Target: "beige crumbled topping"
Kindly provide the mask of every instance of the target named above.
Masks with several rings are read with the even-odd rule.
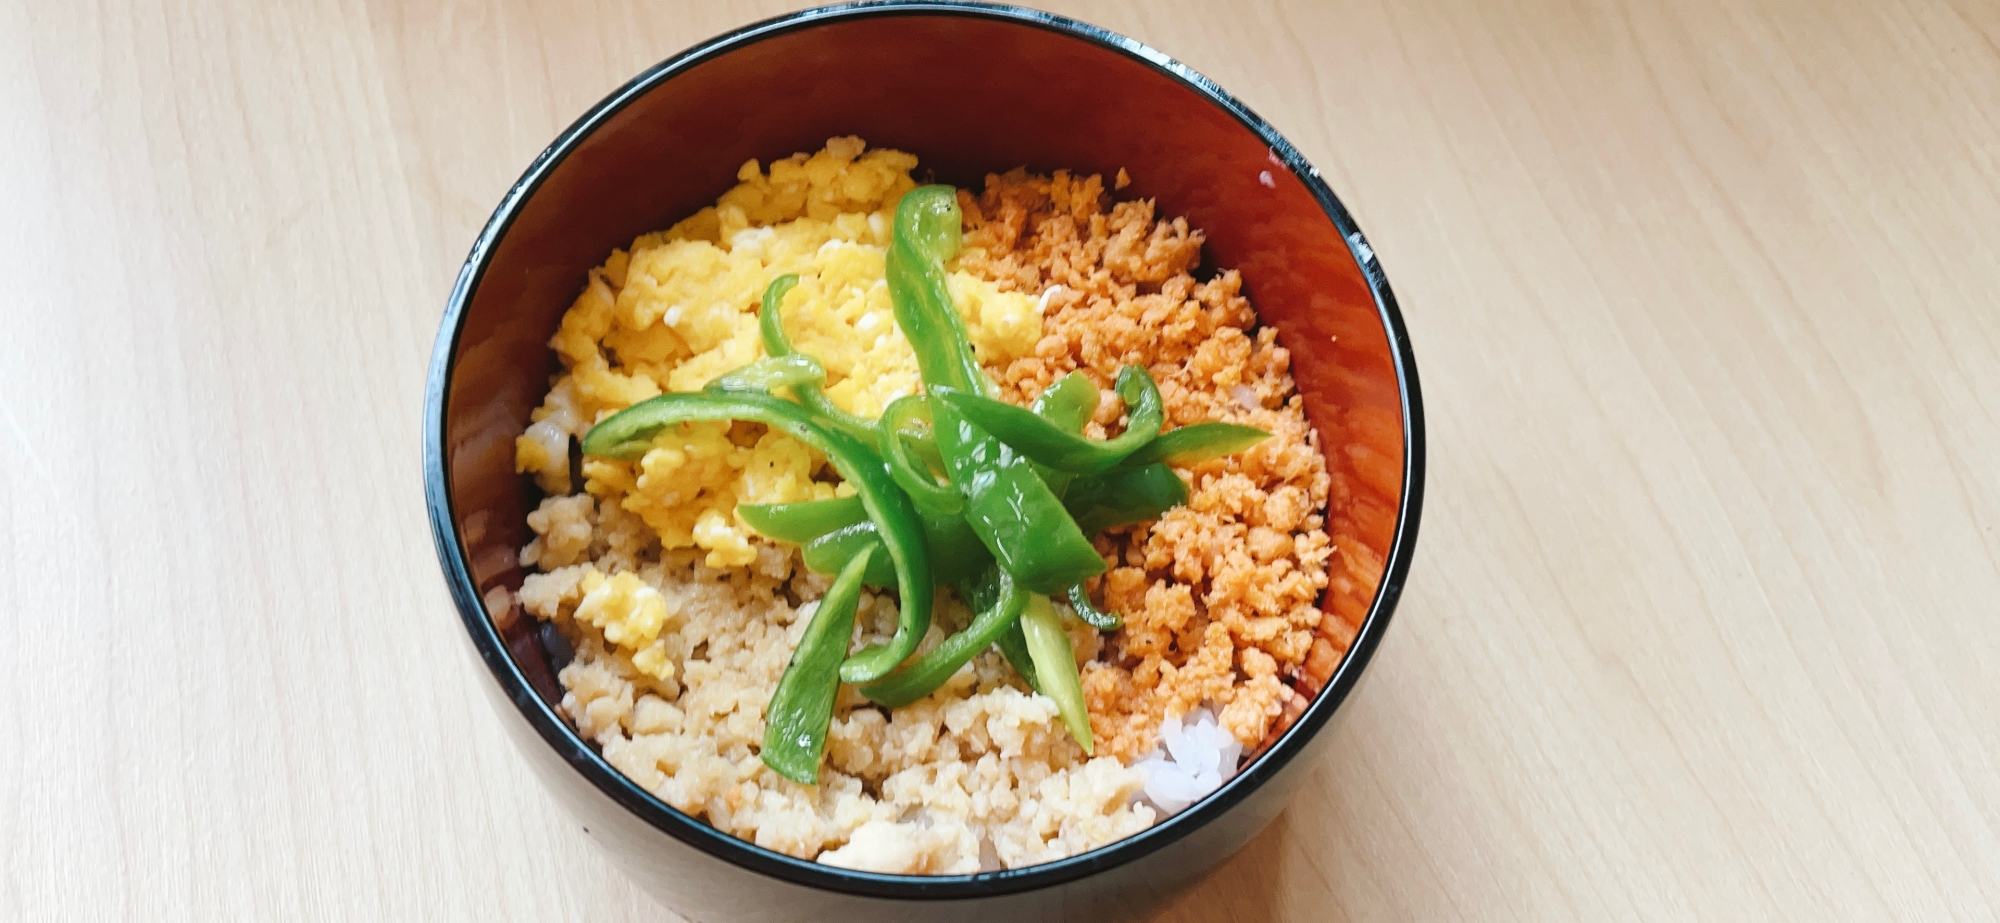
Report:
[[[531,615],[558,623],[578,643],[576,659],[560,672],[566,714],[611,764],[679,810],[708,819],[717,828],[787,854],[876,871],[947,874],[1035,864],[1086,851],[1143,830],[1156,819],[1150,807],[1128,803],[1144,778],[1109,757],[1087,758],[1063,728],[1051,700],[1025,692],[997,654],[983,654],[934,696],[886,715],[846,689],[830,731],[827,764],[818,787],[798,785],[771,772],[759,759],[764,710],[814,604],[789,601],[824,592],[825,579],[805,572],[794,553],[767,545],[776,566],[769,570],[713,569],[691,548],[666,552],[661,561],[608,579],[594,563],[576,564],[529,576],[517,597]],[[653,644],[636,656],[606,641],[604,631],[619,622],[591,616],[589,600],[631,573],[665,605]],[[884,638],[894,629],[897,607],[887,595],[865,594],[856,644]],[[932,632],[932,644],[970,616],[949,600]],[[642,658],[657,647],[665,669],[646,670]]]
[[[1025,292],[1048,293],[1043,336],[1033,356],[1015,360],[996,373],[1007,398],[1024,404],[1071,370],[1082,369],[1106,391],[1089,434],[1100,437],[1121,425],[1123,406],[1109,388],[1122,365],[1146,366],[1161,387],[1170,428],[1214,419],[1257,426],[1274,436],[1238,456],[1185,469],[1191,500],[1155,523],[1114,531],[1098,541],[1112,569],[1091,588],[1101,605],[1125,614],[1126,626],[1109,639],[1105,656],[1085,669],[1084,684],[1099,750],[1131,763],[1155,747],[1160,721],[1208,701],[1220,707],[1219,721],[1248,748],[1259,744],[1293,695],[1285,680],[1312,655],[1331,546],[1322,520],[1330,486],[1323,459],[1273,329],[1254,329],[1255,315],[1233,270],[1201,283],[1190,274],[1200,259],[1201,236],[1181,219],[1159,220],[1150,201],[1111,202],[1099,177],[1037,177],[1020,172],[988,177],[982,196],[961,195],[968,231],[960,269]]]

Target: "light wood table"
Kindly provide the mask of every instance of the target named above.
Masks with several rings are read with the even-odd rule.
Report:
[[[1064,11],[1155,43],[1238,93],[1302,147],[1357,213],[1404,301],[1430,407],[1430,481],[1418,564],[1394,627],[1303,798],[1167,920],[1993,920],[2000,915],[2000,84],[2000,5],[1987,0],[1139,2],[1059,3]],[[609,866],[528,776],[481,698],[433,557],[418,482],[419,403],[427,355],[450,281],[487,212],[538,150],[583,109],[647,64],[782,4],[371,0],[10,3],[0,8],[0,739],[0,919],[671,920]]]

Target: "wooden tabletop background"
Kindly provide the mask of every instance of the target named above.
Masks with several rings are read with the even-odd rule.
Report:
[[[1403,300],[1429,405],[1430,481],[1417,563],[1399,613],[1326,758],[1288,812],[1165,920],[1995,920],[2000,914],[2000,45],[2000,5],[1987,0],[1236,0],[1053,4],[1170,52],[1237,93],[1300,146],[1355,211]],[[9,919],[674,920],[610,866],[528,775],[481,696],[433,555],[422,507],[417,438],[425,362],[450,282],[491,206],[556,131],[641,68],[703,38],[782,10],[780,2],[262,0],[102,3],[0,1],[0,727],[0,916]]]

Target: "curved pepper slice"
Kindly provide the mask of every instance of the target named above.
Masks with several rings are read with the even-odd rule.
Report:
[[[1094,742],[1073,648],[1056,611],[1046,596],[1033,596],[1019,618],[1040,682],[1039,691],[1055,702],[1067,728],[1088,755],[1094,752]]]
[[[862,693],[875,702],[891,708],[907,705],[931,694],[973,657],[993,644],[1009,628],[1015,625],[1032,599],[1043,599],[1020,588],[1002,572],[998,595],[988,606],[979,612],[965,629],[952,635],[914,662],[906,665],[879,682],[861,688]]]
[[[876,555],[871,547],[853,558],[840,572],[815,610],[766,710],[766,724],[760,756],[764,763],[782,776],[802,784],[816,784],[839,684],[838,671],[852,634],[863,575]]]
[[[1165,419],[1161,395],[1150,374],[1140,367],[1127,366],[1118,373],[1117,390],[1130,409],[1128,426],[1123,434],[1108,440],[1094,440],[1070,432],[1030,410],[987,397],[939,388],[938,395],[968,419],[1032,460],[1056,469],[1082,475],[1099,473],[1110,469],[1157,437]]]
[[[1068,433],[1080,435],[1096,411],[1101,397],[1100,390],[1093,381],[1080,371],[1072,371],[1054,383],[1035,399],[1032,409],[1034,413]],[[1044,481],[1060,499],[1075,476],[1071,473],[1044,467],[1040,472]],[[1025,641],[1018,648],[1025,660]]]
[[[975,579],[961,580],[954,585],[961,599],[975,612],[985,611],[999,598],[1003,573],[989,560],[987,569]],[[995,643],[1011,665],[1034,691],[1041,691],[1019,622],[1015,622],[1002,631]]]
[[[823,384],[825,377],[824,367],[813,357],[801,354],[767,357],[719,376],[704,386],[704,391],[731,393],[769,393],[781,388],[799,388]]]
[[[933,407],[940,447],[952,479],[966,498],[965,518],[1000,565],[1024,587],[1036,593],[1053,593],[1107,570],[1103,559],[1029,460],[962,417],[946,402]]]
[[[865,521],[836,529],[810,540],[803,545],[802,558],[808,570],[822,574],[842,573],[848,564],[883,547],[874,522]],[[886,556],[878,556],[862,577],[864,584],[879,586],[887,585],[895,580],[894,568]]]
[[[900,617],[897,632],[887,645],[873,645],[847,659],[841,668],[842,680],[855,684],[879,679],[912,654],[929,628],[932,613],[934,580],[923,529],[915,508],[890,476],[871,446],[819,423],[807,409],[777,397],[747,393],[669,393],[632,406],[595,425],[583,439],[584,453],[628,461],[644,456],[658,430],[681,422],[739,420],[761,423],[784,432],[821,451],[848,483],[855,487],[893,562],[900,596]]]
[[[774,360],[800,356],[792,346],[782,327],[781,308],[783,298],[799,281],[798,274],[785,274],[774,279],[763,293],[759,312],[760,338],[767,356]],[[823,372],[817,381],[799,383],[792,387],[793,394],[825,424],[863,441],[872,442],[875,437],[875,427],[870,421],[839,408],[823,390],[825,377]],[[818,365],[817,360],[807,355],[808,360]]]
[[[1119,467],[1103,474],[1077,478],[1065,494],[1065,506],[1080,528],[1092,534],[1114,527],[1156,519],[1169,509],[1184,504],[1188,497],[1187,486],[1172,469],[1163,464],[1156,463],[1134,468]]]
[[[984,395],[991,387],[970,345],[963,318],[953,305],[942,264],[957,255],[962,243],[961,214],[953,187],[929,184],[909,191],[898,203],[891,244],[885,258],[885,274],[898,323],[913,348],[924,381]]]
[[[919,511],[935,582],[956,583],[989,567],[994,562],[976,535],[960,517],[936,516]],[[839,526],[802,542],[804,563],[810,571],[825,574],[837,573],[850,559],[864,548],[881,546],[874,522],[864,521]],[[866,582],[879,586],[886,585],[894,579],[886,557],[879,557],[870,568]]]
[[[895,399],[885,408],[881,421],[880,448],[892,475],[921,510],[938,515],[958,515],[964,510],[964,497],[950,484],[939,484],[923,459],[918,458],[906,440],[906,427],[919,422],[928,423],[930,414],[927,401],[921,397],[910,395]]]
[[[1101,398],[1100,390],[1092,380],[1081,371],[1072,371],[1055,382],[1038,397],[1031,408],[1034,413],[1067,433],[1079,434],[1095,413]]]
[[[965,518],[997,561],[1024,587],[1035,592],[1054,592],[1105,570],[1105,565],[1029,460],[968,421],[945,402],[931,404],[937,443],[950,479],[965,499]],[[899,326],[913,347],[925,386],[934,394],[949,389],[983,397],[992,386],[979,366],[947,287],[943,261],[956,254],[961,244],[960,214],[953,188],[925,185],[905,194],[899,204],[886,268],[887,282]]]
[[[858,495],[833,499],[774,504],[739,504],[736,508],[737,515],[759,533],[771,538],[802,545],[839,528],[869,521],[866,509]]]
[[[1137,467],[1155,463],[1185,466],[1236,454],[1268,438],[1271,434],[1255,427],[1221,422],[1204,422],[1183,427],[1164,433],[1126,458],[1120,466]]]
[[[1069,588],[1067,592],[1067,600],[1080,619],[1100,631],[1106,632],[1119,630],[1123,624],[1122,616],[1115,612],[1106,612],[1097,608],[1092,602],[1082,583]]]

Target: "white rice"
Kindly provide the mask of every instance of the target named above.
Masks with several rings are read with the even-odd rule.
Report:
[[[1160,727],[1160,748],[1147,755],[1134,767],[1147,773],[1142,799],[1150,803],[1164,815],[1178,813],[1213,792],[1236,774],[1243,747],[1232,734],[1221,728],[1208,708],[1199,706],[1183,718],[1169,716]]]

